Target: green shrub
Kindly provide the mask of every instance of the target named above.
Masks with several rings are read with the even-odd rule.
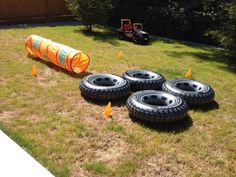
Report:
[[[111,0],[66,0],[68,8],[70,9],[73,15],[85,25],[87,30],[90,31],[91,31],[94,25],[99,24],[103,24],[107,22],[108,18],[108,14],[112,6],[111,5]]]

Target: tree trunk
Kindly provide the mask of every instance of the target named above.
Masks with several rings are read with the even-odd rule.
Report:
[[[89,33],[90,31],[91,33],[93,26],[92,24],[88,24],[86,27],[86,29]]]

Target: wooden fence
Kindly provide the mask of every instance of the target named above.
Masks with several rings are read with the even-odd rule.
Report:
[[[43,21],[60,20],[72,17],[69,11],[66,6],[65,0],[0,0],[0,22],[1,24],[6,23],[27,23]]]

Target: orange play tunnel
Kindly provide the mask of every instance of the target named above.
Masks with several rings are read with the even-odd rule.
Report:
[[[60,67],[61,67],[69,71],[76,73],[80,73],[86,70],[89,65],[90,61],[90,60],[89,56],[85,53],[81,51],[76,50],[67,46],[54,42],[48,39],[46,39],[36,35],[30,35],[26,40],[25,45],[26,49],[30,54],[34,56],[42,59],[46,61],[49,61]]]

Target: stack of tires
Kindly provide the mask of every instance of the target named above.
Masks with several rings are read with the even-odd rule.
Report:
[[[88,99],[108,101],[125,98],[127,98],[127,106],[130,116],[142,120],[149,122],[159,122],[164,123],[173,122],[185,118],[188,112],[188,105],[203,105],[211,102],[214,98],[214,91],[209,85],[190,79],[178,79],[166,81],[166,79],[160,74],[144,70],[128,70],[120,76],[109,74],[95,74],[87,76],[81,81],[80,86],[81,94]]]

